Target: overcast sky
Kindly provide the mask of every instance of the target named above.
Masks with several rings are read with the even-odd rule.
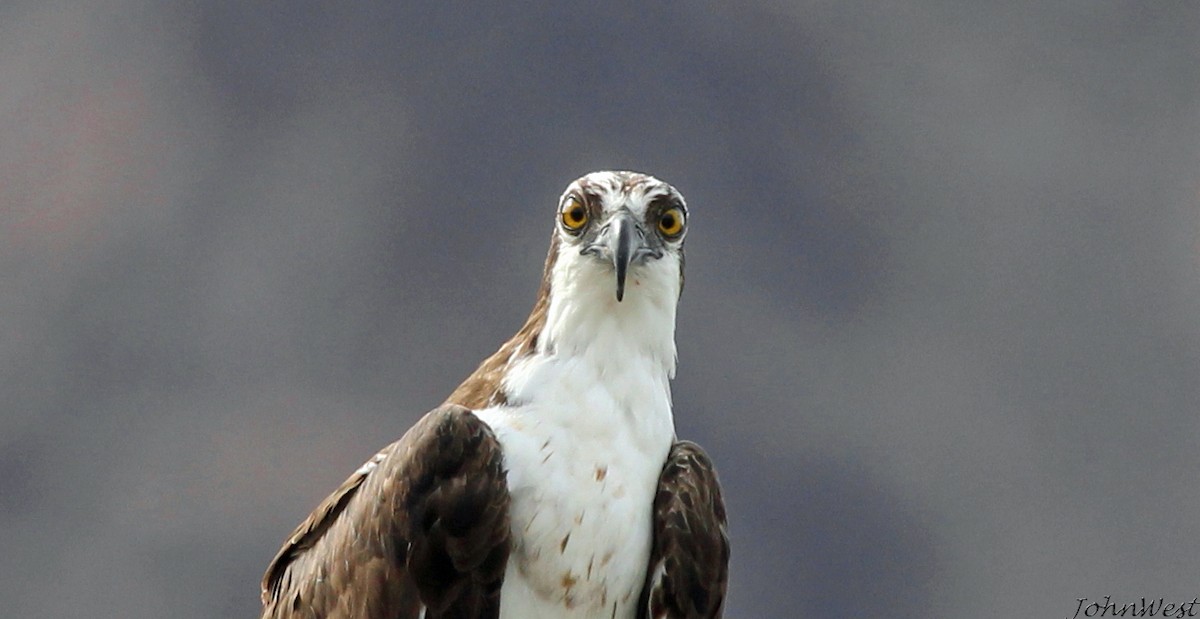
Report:
[[[0,7],[0,604],[11,617],[255,617],[259,577],[286,534],[341,480],[441,399],[521,324],[533,301],[560,191],[571,180],[594,169],[638,169],[670,181],[687,197],[692,214],[674,396],[679,434],[707,446],[724,482],[734,548],[727,617],[1071,617],[1080,597],[1189,601],[1200,592],[1200,4],[1183,2],[923,3],[785,2],[662,5],[542,3],[514,11],[457,3],[171,3],[122,0],[100,4],[18,1]]]

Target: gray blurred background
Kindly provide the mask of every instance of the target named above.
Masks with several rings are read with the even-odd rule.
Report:
[[[351,471],[435,404],[519,326],[533,301],[559,191],[591,169],[632,168],[675,183],[691,204],[687,283],[679,316],[680,373],[674,384],[678,432],[707,446],[725,483],[734,547],[727,617],[1071,617],[1080,597],[1190,601],[1200,590],[1200,4],[1183,2],[917,3],[528,4],[518,11],[461,3],[164,3],[122,0],[105,4],[11,1],[0,6],[0,602],[7,617],[255,617],[260,575],[285,535]]]

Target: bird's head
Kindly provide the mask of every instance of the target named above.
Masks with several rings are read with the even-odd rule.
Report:
[[[554,229],[536,302],[523,327],[452,394],[449,401],[473,407],[522,401],[546,379],[537,370],[546,366],[526,363],[534,355],[589,356],[601,375],[611,377],[622,371],[642,372],[660,369],[665,398],[670,398],[665,380],[675,376],[676,348],[674,339],[676,311],[683,283],[684,245],[689,216],[683,197],[670,185],[642,173],[606,171],[588,174],[571,183],[558,201],[554,217]]]
[[[636,295],[668,293],[677,300],[683,277],[683,246],[687,231],[688,213],[683,197],[670,185],[651,176],[633,172],[595,172],[578,179],[569,185],[559,201],[556,216],[556,261],[552,264],[554,280],[605,277],[612,283],[608,293],[619,302]]]

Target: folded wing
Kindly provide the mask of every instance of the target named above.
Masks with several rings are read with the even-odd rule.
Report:
[[[653,509],[653,543],[646,581],[639,606],[639,619],[714,619],[722,616],[727,580],[730,553],[725,509],[714,467],[704,450],[690,441],[679,441],[673,445],[661,475]]]
[[[508,493],[501,449],[488,425],[462,406],[446,405],[428,413],[399,440],[383,450],[352,475],[293,532],[269,566],[262,582],[263,619],[313,618],[416,619],[424,609],[426,619],[446,617],[498,618],[499,596],[510,547]]]

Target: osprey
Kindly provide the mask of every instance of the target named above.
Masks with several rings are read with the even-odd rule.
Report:
[[[708,618],[722,615],[729,554],[725,509],[712,463],[699,445],[675,439],[669,382],[676,368],[675,317],[682,285],[688,211],[682,196],[671,186],[651,176],[630,172],[596,172],[572,182],[561,197],[538,298],[524,326],[435,409],[355,472],[294,531],[269,565],[262,582],[263,618],[468,618]]]

